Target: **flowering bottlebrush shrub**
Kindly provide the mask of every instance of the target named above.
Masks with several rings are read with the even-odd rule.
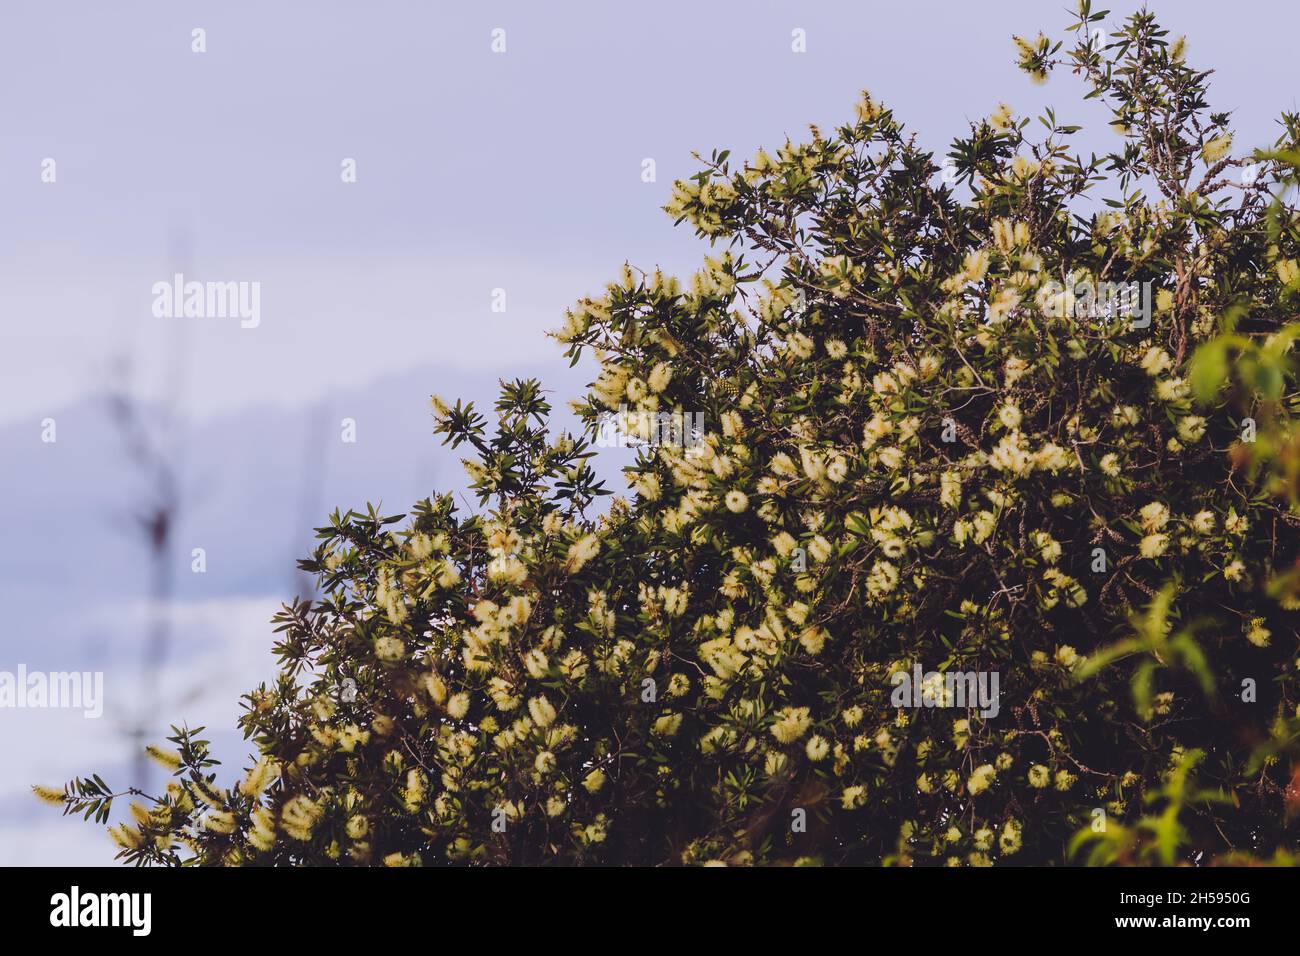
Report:
[[[578,302],[556,335],[571,358],[593,353],[601,372],[576,409],[589,431],[555,438],[537,382],[506,385],[492,417],[434,398],[436,432],[463,451],[482,513],[458,514],[449,495],[420,502],[409,516],[334,513],[305,569],[318,575],[324,598],[287,607],[277,618],[279,676],[246,696],[242,726],[258,753],[242,780],[221,780],[198,733],[181,728],[155,755],[175,773],[165,792],[140,798],[113,832],[126,860],[173,864],[712,863],[1013,864],[1289,860],[1299,834],[1292,816],[1300,682],[1293,326],[1300,285],[1300,231],[1286,194],[1300,123],[1284,115],[1276,154],[1236,155],[1225,115],[1209,108],[1206,78],[1146,12],[1100,43],[1086,2],[1064,43],[1017,39],[1021,65],[1036,80],[1067,66],[1114,115],[1115,152],[1085,159],[1070,152],[1073,128],[1050,113],[1034,123],[1002,105],[952,146],[947,176],[885,106],[864,95],[849,123],[740,162],[721,151],[675,188],[667,209],[715,247],[689,280],[628,269],[603,295]],[[601,417],[617,411],[703,414],[703,434],[643,445],[626,473],[631,493],[592,511],[603,490],[590,465]],[[998,675],[1000,708],[916,706],[894,686],[915,670]],[[1096,308],[1080,290],[1108,282],[1150,284],[1149,320]],[[94,776],[40,794],[106,821],[115,792]],[[940,677],[925,679],[925,703],[953,705]]]

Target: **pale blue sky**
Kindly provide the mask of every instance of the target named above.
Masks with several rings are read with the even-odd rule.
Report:
[[[187,406],[200,416],[268,400],[297,403],[427,362],[491,371],[503,359],[549,364],[559,353],[537,333],[556,325],[561,308],[611,278],[623,260],[687,271],[697,263],[702,247],[659,212],[674,177],[693,171],[690,150],[728,147],[742,154],[849,116],[859,88],[869,87],[934,149],[1005,98],[1022,115],[1053,103],[1069,119],[1100,119],[1098,109],[1079,105],[1076,79],[1064,73],[1037,89],[1014,69],[1011,32],[1063,32],[1066,3],[848,2],[467,3],[391,2],[10,2],[0,12],[0,83],[7,92],[0,152],[0,305],[6,340],[0,355],[0,421],[43,416],[94,385],[105,356],[130,351],[154,386],[179,334],[193,356]],[[1293,52],[1300,16],[1294,3],[1182,1],[1162,5],[1169,27],[1189,35],[1189,59],[1216,67],[1215,102],[1236,111],[1243,144],[1267,139],[1278,109],[1296,107]],[[149,289],[177,260],[178,236],[190,249],[191,275],[261,282],[264,322],[255,332],[224,323],[176,323],[151,317]],[[359,182],[345,186],[338,175],[344,156],[358,160]],[[488,312],[490,290],[507,289],[507,314]],[[40,183],[40,162],[57,161],[58,184]],[[641,183],[640,162],[657,159],[658,183]],[[207,53],[190,52],[193,27],[207,30]],[[507,53],[490,52],[490,31],[506,29]],[[807,54],[790,52],[790,31],[807,32]],[[1112,21],[1137,5],[1118,2]]]

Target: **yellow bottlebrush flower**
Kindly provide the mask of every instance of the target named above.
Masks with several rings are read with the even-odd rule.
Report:
[[[1063,553],[1061,545],[1048,532],[1036,531],[1031,534],[1031,539],[1043,560],[1049,564],[1054,564],[1059,560]]]
[[[1028,781],[1031,786],[1037,789],[1043,789],[1050,783],[1050,771],[1046,766],[1039,764],[1035,764],[1029,770],[1027,776]]]
[[[799,332],[795,332],[787,338],[786,346],[789,353],[800,359],[808,359],[814,351],[814,341],[808,336]]]
[[[1207,165],[1213,165],[1225,157],[1231,148],[1232,142],[1232,136],[1229,132],[1215,137],[1207,142],[1202,149],[1202,156]]]
[[[447,713],[454,719],[463,719],[468,712],[470,700],[467,692],[460,692],[450,697],[446,704]]]
[[[64,803],[64,790],[39,784],[31,786],[32,792],[41,800],[47,803],[55,805],[60,805]]]
[[[1013,820],[1009,820],[1005,825],[1002,832],[999,836],[999,849],[1005,855],[1013,855],[1020,850],[1022,844],[1021,825]]]
[[[426,795],[426,781],[422,772],[418,769],[412,768],[407,773],[404,787],[401,792],[404,805],[409,812],[413,813],[417,811],[423,803]]]
[[[731,438],[737,438],[743,431],[743,419],[739,412],[734,410],[730,410],[720,415],[720,423],[722,427],[724,436]]]
[[[655,365],[649,376],[648,383],[650,390],[655,393],[662,393],[667,387],[671,381],[672,377],[672,367],[662,362]]]
[[[222,790],[211,783],[201,780],[195,780],[191,785],[194,792],[202,803],[215,809],[221,809],[226,805],[225,796]]]
[[[786,616],[795,626],[800,626],[804,624],[810,611],[808,605],[802,602],[794,602],[785,611]]]
[[[772,734],[780,743],[789,744],[799,739],[807,732],[812,722],[809,707],[785,707],[776,713],[776,719],[771,727]]]
[[[848,810],[858,809],[866,805],[867,799],[867,791],[865,786],[859,785],[844,788],[841,799],[843,809]]]
[[[1164,350],[1158,347],[1152,347],[1143,354],[1139,364],[1141,368],[1151,377],[1156,378],[1172,367],[1172,359]]]
[[[810,737],[805,746],[805,753],[809,760],[813,762],[820,762],[828,755],[830,748],[828,742],[818,734]]]
[[[967,790],[973,796],[985,791],[990,787],[996,776],[996,772],[992,764],[983,764],[976,768],[968,779],[967,784]]]
[[[174,750],[166,749],[153,745],[149,745],[145,748],[147,754],[156,762],[170,771],[174,771],[180,768],[182,761],[180,753]]]
[[[677,713],[671,713],[660,716],[656,719],[653,725],[653,733],[659,736],[670,737],[675,736],[679,729],[683,718],[681,714]]]
[[[1062,447],[1051,441],[1045,443],[1034,453],[1033,462],[1034,467],[1043,471],[1048,471],[1054,474],[1071,466],[1074,461]]]
[[[781,531],[771,539],[771,544],[774,550],[783,558],[788,557],[796,546],[797,542],[795,538],[786,531]]]
[[[233,814],[228,811],[213,810],[204,817],[204,824],[205,828],[214,832],[222,834],[230,834],[235,828],[236,822]]]
[[[1029,370],[1029,365],[1025,360],[1017,356],[1009,357],[1004,365],[1004,379],[1005,383],[1008,388],[1013,387]]]
[[[252,825],[248,833],[249,842],[258,850],[264,852],[269,851],[275,844],[275,823],[274,816],[270,810],[264,807],[258,806],[252,811],[251,818]]]
[[[1153,501],[1142,507],[1139,511],[1139,516],[1142,528],[1146,531],[1151,532],[1158,531],[1164,528],[1169,520],[1170,514],[1167,506],[1160,502]]]
[[[524,665],[529,675],[535,679],[541,679],[546,676],[549,669],[549,663],[546,653],[539,648],[533,648],[524,655]]]
[[[640,476],[633,482],[633,488],[639,496],[648,501],[656,501],[660,498],[662,491],[659,478],[654,473],[648,473]]]
[[[363,729],[357,724],[347,724],[337,732],[337,744],[340,750],[349,753],[353,753],[358,743],[363,745],[369,742],[370,732]]]
[[[877,560],[873,565],[866,582],[869,595],[874,598],[879,598],[892,592],[896,587],[899,579],[898,568],[886,560]]]
[[[1037,84],[1043,83],[1047,80],[1046,61],[1047,54],[1051,46],[1050,40],[1040,32],[1037,37],[1031,42],[1019,36],[1013,36],[1013,41],[1017,49],[1018,57],[1017,65],[1020,69],[1028,74],[1033,82]]]
[[[962,487],[961,476],[956,472],[948,471],[943,473],[940,478],[940,502],[944,507],[954,509],[960,506]]]
[[[1140,543],[1140,555],[1146,559],[1152,559],[1165,555],[1169,542],[1169,535],[1162,533],[1153,533],[1145,536]]]
[[[877,412],[863,427],[863,447],[868,450],[873,449],[877,443],[891,432],[894,428],[892,421]]]
[[[108,832],[113,841],[121,848],[130,850],[139,848],[144,842],[143,835],[137,830],[124,823],[114,826],[109,826]]]
[[[1187,393],[1187,386],[1185,381],[1179,378],[1160,379],[1156,384],[1155,392],[1160,401],[1171,402],[1177,401],[1185,397]]]
[[[528,709],[531,718],[536,725],[543,728],[549,726],[556,718],[556,711],[544,695],[530,698],[528,702]]]
[[[874,100],[868,91],[863,90],[855,109],[856,115],[859,123],[870,123],[877,119],[883,111],[883,107]]]
[[[798,473],[793,461],[788,454],[781,452],[775,455],[771,460],[769,466],[771,471],[775,474],[781,477],[792,478],[796,477]]]
[[[749,501],[745,493],[737,489],[732,489],[727,492],[724,499],[727,509],[734,513],[741,513],[745,511],[748,506]]]
[[[1022,155],[1016,155],[1013,160],[1011,167],[1013,178],[1020,181],[1027,181],[1037,174],[1041,168],[1041,164]]]
[[[565,567],[566,573],[573,574],[581,570],[583,566],[599,553],[601,546],[600,540],[594,534],[588,534],[575,541],[569,548]]]
[[[528,577],[528,569],[520,560],[511,556],[502,556],[491,559],[487,567],[487,576],[496,584],[505,586],[522,584]]]
[[[799,449],[802,468],[806,477],[814,481],[819,481],[826,476],[826,464],[821,454],[805,445]]]
[[[594,794],[600,791],[603,787],[607,778],[605,773],[602,769],[598,768],[588,773],[584,779],[582,785],[588,792]]]
[[[902,449],[892,445],[888,445],[876,452],[876,460],[889,471],[898,471],[902,466]]]
[[[428,693],[435,704],[442,705],[447,699],[447,688],[445,683],[435,671],[425,675],[423,679],[423,684],[427,693]]]
[[[816,655],[822,651],[827,637],[827,632],[822,628],[816,626],[803,629],[798,638],[800,644],[809,654]]]
[[[1197,415],[1188,415],[1179,419],[1177,427],[1178,437],[1187,444],[1192,444],[1200,440],[1206,430],[1207,423],[1205,418]]]
[[[310,840],[312,830],[323,814],[323,809],[313,801],[302,795],[295,795],[286,802],[281,811],[281,823],[286,833],[293,838],[302,841]]]
[[[1264,618],[1260,617],[1250,619],[1246,632],[1246,637],[1249,642],[1258,647],[1266,647],[1270,644],[1271,632],[1266,626]]]
[[[996,470],[1006,472],[1012,475],[1021,476],[1029,474],[1035,465],[1029,453],[1028,442],[1022,432],[1013,430],[1006,433],[999,441],[988,457],[989,465]]]
[[[320,695],[313,700],[312,707],[312,711],[317,720],[322,722],[331,718],[336,713],[336,707],[332,699],[324,695]]]

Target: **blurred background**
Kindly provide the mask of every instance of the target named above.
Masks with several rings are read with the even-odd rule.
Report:
[[[708,247],[662,213],[673,180],[696,171],[690,152],[729,147],[738,158],[846,120],[866,87],[941,156],[949,140],[1005,100],[1021,116],[1055,105],[1061,122],[1086,123],[1083,150],[1112,148],[1107,115],[1066,71],[1037,88],[1015,69],[1011,33],[1063,35],[1070,16],[1058,3],[837,0],[629,4],[504,2],[79,2],[6,0],[0,21],[0,497],[5,511],[0,538],[0,671],[103,671],[103,717],[88,720],[80,710],[0,708],[0,864],[110,864],[115,849],[102,829],[66,819],[34,800],[28,787],[98,771],[114,786],[160,787],[164,773],[137,758],[172,722],[205,725],[232,781],[249,750],[235,728],[239,695],[273,675],[271,616],[282,602],[313,588],[295,569],[330,510],[379,503],[399,514],[418,498],[466,485],[458,456],[431,436],[429,393],[491,405],[498,378],[540,376],[559,408],[590,378],[544,336],[574,299],[600,291],[624,263],[690,275]],[[1173,33],[1188,35],[1188,62],[1215,70],[1215,108],[1234,111],[1238,152],[1273,140],[1277,113],[1298,108],[1293,56],[1300,11],[1292,2],[1176,2],[1153,7]],[[180,273],[188,280],[260,283],[260,325],[242,329],[238,318],[156,318],[152,285]],[[1107,26],[1138,6],[1116,3]],[[802,29],[807,52],[791,49]]]

